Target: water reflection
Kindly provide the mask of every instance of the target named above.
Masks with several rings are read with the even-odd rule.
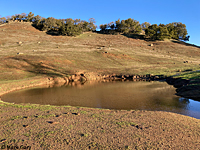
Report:
[[[157,110],[168,111],[186,115],[194,117],[200,119],[200,102],[197,102],[190,99],[181,98],[175,95],[175,88],[172,86],[164,82],[130,82],[98,83],[94,84],[87,83],[83,85],[71,86],[73,85],[67,85],[62,87],[44,88],[38,88],[13,92],[2,96],[2,100],[7,102],[24,103],[42,104],[59,105],[57,106],[64,105],[79,106],[99,108],[116,109],[124,109],[129,110],[133,109],[152,110]]]

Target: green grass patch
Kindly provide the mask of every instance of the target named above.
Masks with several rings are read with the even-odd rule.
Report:
[[[200,79],[200,71],[198,71],[194,72],[184,73],[182,74],[175,77],[178,77],[184,79]]]
[[[115,123],[121,127],[126,126],[133,126],[138,125],[136,123],[124,121],[119,121],[121,122],[117,122]]]

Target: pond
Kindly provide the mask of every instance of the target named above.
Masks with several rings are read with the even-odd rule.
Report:
[[[87,82],[83,85],[74,86],[68,85],[60,87],[46,88],[35,88],[17,91],[6,94],[2,96],[2,100],[6,102],[21,103],[26,103],[48,105],[46,104],[60,106],[65,105],[96,108],[101,108],[121,110],[153,110],[166,111],[173,112],[186,115],[200,119],[200,102],[189,99],[179,97],[175,95],[175,88],[165,82],[151,81],[153,82],[135,82],[131,81],[127,82],[119,82],[115,82],[87,83]]]

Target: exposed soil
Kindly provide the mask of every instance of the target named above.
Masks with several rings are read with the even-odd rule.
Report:
[[[141,77],[137,74],[160,74],[169,75],[189,69],[199,69],[200,60],[199,57],[200,52],[198,47],[177,41],[145,41],[131,38],[120,35],[102,35],[95,33],[85,33],[78,37],[73,37],[51,36],[34,28],[28,23],[15,23],[1,26],[0,27],[0,57],[1,61],[0,68],[0,95],[11,91],[33,86],[44,85],[48,85],[54,83],[63,84],[71,81],[78,82],[88,80],[123,78],[133,78],[132,75],[136,75],[136,79]],[[22,104],[21,105],[6,103],[0,101],[0,148],[8,147],[25,149],[113,149],[199,149],[200,141],[200,120],[190,117],[168,112],[154,111],[141,111],[137,110],[123,111],[118,111],[102,109],[83,108],[73,107],[62,107]],[[186,94],[185,88],[189,89],[190,80],[173,83],[178,89],[176,92]],[[18,43],[22,40],[22,44]],[[149,78],[144,76],[141,78]],[[153,46],[148,45],[153,44]]]
[[[140,111],[136,110],[126,111],[119,111],[100,109],[65,107],[42,106],[36,105],[21,105],[1,104],[0,109],[1,113],[0,124],[1,146],[9,146],[13,145],[20,146],[31,146],[31,149],[108,149],[198,149],[200,142],[200,120],[185,116],[168,112],[150,111]]]

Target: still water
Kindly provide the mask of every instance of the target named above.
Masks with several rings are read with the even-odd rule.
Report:
[[[10,93],[6,94],[2,96],[2,100],[6,102],[21,103],[42,104],[46,105],[47,104],[60,106],[63,105],[77,106],[86,107],[101,108],[122,110],[153,110],[166,111],[173,112],[190,116],[200,119],[200,102],[189,99],[179,97],[175,95],[175,88],[165,82],[130,82],[120,82],[94,83],[96,84],[86,83],[83,85],[76,86],[68,85],[60,87],[46,88],[36,88],[23,90]]]

